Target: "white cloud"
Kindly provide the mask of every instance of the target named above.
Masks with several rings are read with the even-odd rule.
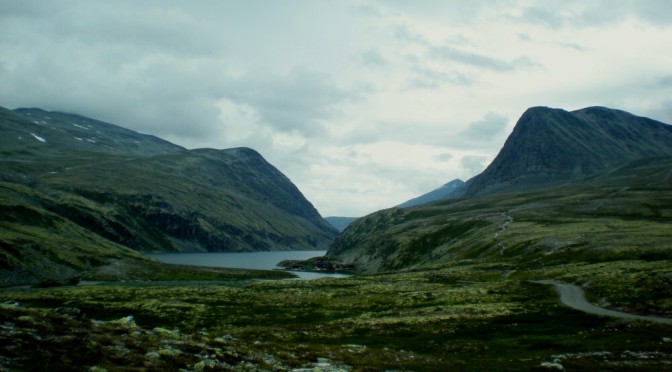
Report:
[[[574,109],[595,105],[610,106],[671,123],[669,67],[672,63],[672,3],[666,0],[650,0],[534,2],[524,1],[349,0],[336,2],[310,2],[290,0],[225,2],[205,0],[192,2],[160,2],[65,0],[57,2],[0,0],[0,105],[11,108],[27,106],[78,113],[162,137],[187,147],[253,147],[296,183],[323,215],[360,215],[391,206],[435,188],[455,178],[467,179],[479,172],[492,160],[526,107],[541,105]]]

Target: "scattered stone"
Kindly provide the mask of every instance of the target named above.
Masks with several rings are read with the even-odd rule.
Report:
[[[234,341],[237,339],[235,338],[229,334],[227,334],[220,337],[216,337],[214,340],[214,341],[222,343],[225,343],[229,341]]]
[[[562,364],[555,362],[542,362],[540,366],[543,368],[551,369],[564,370],[564,366]]]
[[[32,316],[26,315],[22,315],[17,318],[19,321],[33,323],[35,320]]]
[[[10,322],[5,322],[0,324],[0,330],[5,330],[10,331],[15,329],[16,327],[16,325],[14,323]]]
[[[0,303],[0,308],[9,309],[16,309],[20,307],[19,303],[14,301],[6,301],[1,304]]]
[[[120,325],[121,327],[128,328],[136,328],[138,327],[132,315],[129,315],[129,316],[121,318],[117,320],[110,322]]]
[[[662,341],[667,343],[672,342],[672,338],[664,337],[663,336]]]
[[[77,317],[81,315],[81,310],[77,308],[73,307],[59,307],[54,310],[55,312],[63,315],[67,315],[73,317]]]
[[[158,354],[162,356],[175,357],[176,357],[182,354],[182,353],[180,350],[168,348],[166,349],[162,349],[158,351]]]
[[[88,371],[91,372],[107,372],[108,370],[102,367],[96,366],[92,366],[94,367],[90,367]]]
[[[290,371],[294,372],[347,372],[351,369],[346,366],[336,366],[332,364],[330,359],[326,358],[318,358],[317,362],[311,364],[313,365],[309,367],[295,368]]]
[[[150,351],[145,354],[145,360],[143,364],[147,367],[154,367],[158,365],[160,361],[161,357],[159,353],[156,351]]]
[[[164,328],[160,327],[156,327],[153,331],[163,337],[173,339],[179,339],[181,334],[177,331],[171,330]]]
[[[204,359],[194,365],[194,371],[199,372],[203,371],[207,368],[214,368],[218,366],[219,362],[217,359]]]
[[[345,344],[347,345],[342,345],[342,347],[346,348],[347,351],[355,353],[361,353],[365,351],[367,347],[365,345],[351,344]]]
[[[633,351],[625,350],[621,355],[622,358],[644,359],[660,359],[666,356],[664,353],[656,351],[648,352],[650,351]]]

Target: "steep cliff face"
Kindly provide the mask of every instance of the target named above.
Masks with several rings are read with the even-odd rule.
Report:
[[[672,155],[672,126],[649,119],[636,116],[623,111],[599,107],[593,107],[571,112],[543,107],[535,107],[529,109],[522,115],[501,151],[484,172],[470,180],[465,187],[466,196],[484,195],[504,192],[529,190],[570,183],[614,166],[640,158]]]

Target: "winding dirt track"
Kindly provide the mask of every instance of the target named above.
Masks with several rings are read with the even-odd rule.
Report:
[[[610,310],[593,305],[586,300],[583,290],[579,286],[552,280],[540,280],[531,282],[542,284],[551,285],[555,286],[556,290],[560,296],[560,301],[565,305],[574,309],[588,313],[598,315],[614,317],[626,319],[650,321],[653,322],[667,324],[672,324],[672,319],[659,317],[638,315]]]

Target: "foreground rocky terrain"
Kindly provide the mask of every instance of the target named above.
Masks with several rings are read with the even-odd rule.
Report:
[[[577,264],[513,271],[511,265],[465,263],[405,273],[302,281],[231,281],[124,283],[40,289],[17,288],[1,290],[0,335],[0,367],[9,370],[127,370],[148,371],[171,370],[442,370],[537,370],[545,367],[572,370],[643,370],[666,369],[672,367],[672,325],[591,315],[561,305],[553,287],[531,281],[547,277],[566,282],[583,283],[590,301],[623,311],[672,317],[672,283],[667,262],[624,261],[616,264]]]

